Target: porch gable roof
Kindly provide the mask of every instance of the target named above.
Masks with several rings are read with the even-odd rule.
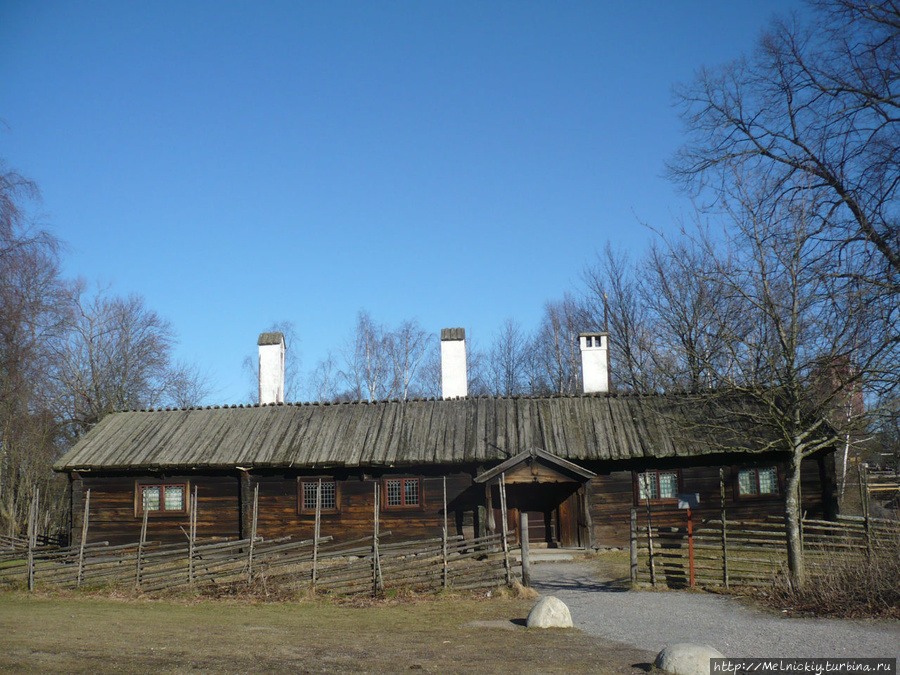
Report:
[[[495,479],[504,473],[509,472],[527,462],[541,460],[555,469],[574,474],[587,481],[597,475],[575,463],[538,448],[533,447],[510,458],[498,465],[474,478],[475,483],[486,483]]]

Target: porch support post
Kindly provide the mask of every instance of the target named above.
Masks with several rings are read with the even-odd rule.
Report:
[[[591,479],[582,484],[581,488],[583,497],[582,501],[584,512],[584,520],[587,532],[587,539],[585,543],[586,549],[593,549],[594,545],[593,534],[593,529],[590,500],[591,496]]]
[[[492,487],[489,481],[485,485],[485,489],[486,515],[486,520],[485,522],[487,533],[494,533],[496,530],[496,525],[493,505],[492,500]]]
[[[520,547],[522,570],[522,584],[526,587],[530,587],[530,550],[528,532],[528,513],[520,509],[519,515],[520,525],[519,523],[520,536]]]
[[[76,472],[69,473],[70,485],[70,519],[69,546],[79,545],[81,542],[81,533],[83,520],[84,498],[84,484],[81,475]]]

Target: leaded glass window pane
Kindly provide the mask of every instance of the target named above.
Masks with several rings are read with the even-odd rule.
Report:
[[[654,499],[658,499],[659,495],[658,485],[655,473],[643,473],[639,475],[639,484],[640,498],[641,500]]]
[[[336,482],[323,482],[321,485],[321,509],[334,510],[337,508],[336,493]]]
[[[405,505],[419,505],[419,485],[418,480],[409,480],[404,482],[404,487]]]
[[[738,477],[739,491],[741,495],[754,495],[758,494],[756,480],[756,470],[752,469],[746,469],[739,471]]]
[[[402,482],[399,480],[386,480],[387,504],[389,506],[403,506],[402,495]]]
[[[314,510],[316,507],[316,493],[317,483],[303,483],[303,510]]]
[[[677,498],[678,486],[677,473],[659,473],[659,498],[664,499],[673,499]]]
[[[777,474],[776,470],[773,466],[772,468],[760,469],[758,473],[759,477],[759,494],[773,494],[777,493]]]
[[[142,487],[143,501],[142,509],[146,511],[156,511],[160,510],[161,487],[155,486]]]
[[[184,487],[179,485],[180,486],[166,486],[164,490],[165,502],[165,511],[184,511]]]
[[[320,508],[324,511],[337,509],[336,488],[336,482],[331,481],[325,482],[324,480],[321,484],[321,491]],[[316,509],[316,495],[319,482],[305,482],[303,485],[303,509],[313,511]]]

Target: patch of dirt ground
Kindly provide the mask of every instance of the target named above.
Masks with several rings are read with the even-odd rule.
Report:
[[[157,601],[89,596],[38,596],[12,592],[0,594],[0,671],[7,673],[275,673],[387,673],[412,672],[455,673],[643,673],[655,654],[572,630],[532,630],[524,628],[524,619],[535,601],[509,598],[450,597],[374,603],[361,606],[334,605],[325,601],[262,603],[246,601]]]

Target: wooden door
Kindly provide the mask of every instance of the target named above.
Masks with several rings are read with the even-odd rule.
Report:
[[[582,509],[580,505],[579,494],[576,492],[570,495],[560,503],[558,511],[559,529],[559,545],[565,548],[581,546],[579,522]]]

